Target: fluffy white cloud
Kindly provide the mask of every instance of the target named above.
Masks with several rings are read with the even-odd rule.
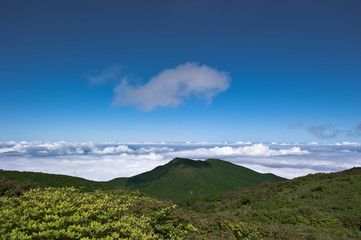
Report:
[[[114,154],[126,152],[130,152],[134,151],[127,146],[123,145],[118,145],[120,146],[109,146],[104,148],[100,150],[96,148],[93,151],[93,153],[100,154]]]
[[[172,106],[174,107],[182,103],[185,98],[193,96],[203,99],[210,103],[215,95],[226,90],[229,86],[230,82],[230,78],[227,73],[219,71],[206,65],[199,65],[195,63],[187,63],[171,69],[167,69],[161,72],[156,76],[149,80],[146,84],[138,86],[133,86],[129,84],[126,78],[114,89],[115,95],[114,105],[135,105],[140,109],[146,111],[150,111],[157,107],[165,107]]]
[[[348,142],[346,141],[341,143],[337,143],[334,145],[341,146],[354,145],[354,146],[361,145],[359,143],[353,142]]]
[[[52,156],[75,155],[84,155],[93,154],[106,155],[117,154],[127,152],[132,152],[133,150],[126,145],[122,145],[111,143],[110,144],[104,143],[99,143],[95,144],[90,142],[78,143],[70,143],[63,141],[58,142],[21,142],[17,143],[9,142],[6,144],[0,144],[0,153],[7,154],[17,154],[35,156]]]
[[[264,144],[260,143],[249,146],[239,147],[224,146],[222,147],[202,148],[190,149],[169,153],[168,155],[176,157],[176,155],[183,156],[181,157],[198,158],[204,159],[207,158],[217,158],[243,156],[263,156],[261,157],[269,156],[292,155],[300,155],[310,153],[306,150],[302,150],[298,147],[294,147],[287,149],[283,149],[275,150]]]
[[[243,145],[249,145],[253,143],[248,141],[247,142],[239,141],[237,142],[236,143],[236,144]]]

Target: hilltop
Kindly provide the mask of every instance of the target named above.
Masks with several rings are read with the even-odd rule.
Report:
[[[80,189],[84,191],[91,191],[99,189],[103,190],[107,190],[114,189],[115,187],[105,182],[100,182],[88,180],[83,178],[64,175],[56,174],[51,174],[36,172],[30,172],[12,171],[0,170],[0,177],[4,177],[5,179],[9,179],[21,182],[30,182],[35,184],[40,187],[74,187]]]
[[[194,160],[183,158],[176,158],[163,166],[159,166],[152,170],[129,178],[117,178],[107,182],[114,186],[139,190],[153,196],[172,200],[177,202],[182,200],[191,199],[215,193],[230,191],[236,188],[242,188],[247,187],[264,182],[276,182],[286,180],[273,174],[261,174],[250,169],[233,164],[229,162],[217,159],[208,159],[204,161],[198,160]]]

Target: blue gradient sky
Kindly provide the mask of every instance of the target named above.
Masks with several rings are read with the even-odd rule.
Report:
[[[210,1],[136,1],[1,1],[0,8],[0,141],[42,140],[47,141],[201,141],[306,142],[333,142],[342,141],[361,142],[361,7],[361,0],[268,1],[264,0]],[[114,89],[125,75],[140,85],[144,84],[165,69],[174,68],[187,62],[194,62],[228,73],[231,81],[228,89],[216,95],[210,104],[196,97],[185,98],[183,103],[174,107],[157,107],[151,111],[143,111],[134,105],[114,106]],[[100,84],[93,84],[88,80],[115,64],[119,67],[119,78]]]

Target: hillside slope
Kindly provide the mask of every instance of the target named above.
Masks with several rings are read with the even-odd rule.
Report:
[[[84,191],[92,191],[98,189],[107,190],[114,189],[115,187],[105,182],[100,182],[88,180],[82,178],[69,176],[65,175],[51,174],[35,172],[28,172],[12,171],[0,170],[0,176],[4,177],[5,179],[9,179],[18,181],[23,182],[28,181],[34,183],[40,187],[74,187],[80,189]]]
[[[259,226],[259,232],[271,239],[361,239],[361,168],[354,168],[341,172],[312,174],[286,181],[270,184],[263,184],[247,188],[239,189],[209,198],[199,199],[191,204],[189,208],[198,212],[206,214],[218,214],[223,213],[235,217],[238,221]]]
[[[178,201],[195,198],[213,193],[229,191],[241,187],[247,187],[264,182],[278,182],[286,179],[270,174],[262,174],[246,168],[224,161],[216,159],[209,159],[205,161],[198,161],[182,158],[176,158],[164,165],[157,167],[150,171],[128,178],[119,178],[109,181],[110,184],[120,187],[125,187],[131,189],[136,189],[157,197]]]

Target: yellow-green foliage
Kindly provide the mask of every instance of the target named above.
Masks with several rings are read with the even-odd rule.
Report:
[[[155,217],[149,217],[137,214],[132,207],[140,202],[151,202],[156,200],[134,194],[125,194],[121,190],[108,192],[98,191],[91,193],[81,193],[74,188],[47,188],[45,189],[33,189],[25,193],[20,197],[4,197],[0,198],[0,235],[2,239],[123,239],[158,239],[172,237],[178,239],[180,234],[185,234],[187,229],[183,226],[172,226],[172,231],[163,235],[157,232],[155,226],[159,220]],[[164,214],[170,209],[170,206],[163,206],[163,209],[156,209],[159,216],[164,218]]]

